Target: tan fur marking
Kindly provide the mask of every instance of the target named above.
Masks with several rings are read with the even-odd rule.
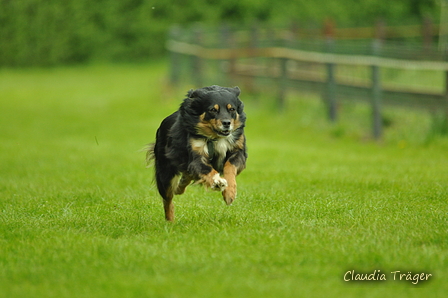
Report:
[[[172,202],[172,200],[166,201],[164,199],[163,204],[164,202],[165,217],[167,221],[174,221],[174,206]]]
[[[219,110],[219,105],[217,104],[215,104],[214,107],[218,112]]]
[[[227,108],[229,111],[232,107],[232,105],[230,104],[229,105],[228,103]]]
[[[196,152],[200,155],[204,155],[208,152],[206,152],[207,148],[206,143],[204,140],[200,139],[190,138],[190,143],[192,150]]]
[[[224,171],[223,175],[226,180],[228,184],[227,188],[222,192],[223,198],[227,205],[230,205],[235,200],[237,193],[237,186],[236,182],[237,168],[228,161],[227,161],[224,166],[223,173]]]
[[[243,150],[244,146],[245,136],[243,133],[239,138],[240,139],[236,140],[235,144],[236,148]]]
[[[216,135],[213,130],[210,124],[210,123],[205,122],[201,122],[197,124],[197,132],[202,135],[208,137],[213,137]]]
[[[211,138],[217,138],[218,136],[215,130],[217,130],[219,125],[220,125],[216,119],[204,120],[204,116],[203,118],[201,114],[200,119],[201,120],[196,126],[197,132],[202,135]]]
[[[234,129],[236,129],[240,127],[241,126],[241,122],[239,118],[240,118],[239,114],[237,112],[236,117],[236,119],[234,121]]]
[[[207,144],[205,140],[201,139],[190,138],[190,145],[192,149],[192,151],[196,152],[198,155],[202,156],[202,161],[203,163],[207,163],[207,159],[209,156]]]

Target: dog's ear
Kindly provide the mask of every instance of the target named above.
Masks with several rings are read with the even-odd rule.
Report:
[[[195,90],[191,89],[188,93],[188,97],[191,98],[200,98],[204,96],[204,95],[208,92],[202,89],[197,89]]]
[[[236,87],[230,88],[230,89],[233,94],[235,94],[236,98],[237,97],[240,95],[241,91],[239,87],[238,86],[234,86]]]
[[[194,91],[195,90],[191,89],[187,92],[187,97],[190,98],[192,94]]]
[[[187,99],[186,97],[181,105],[181,110],[186,113],[192,115],[199,115],[203,113],[203,109],[200,98],[205,95],[206,91],[205,91],[201,89],[195,89],[197,90],[190,89],[187,93]]]
[[[233,94],[237,97],[237,110],[238,114],[242,114],[244,109],[244,103],[240,100],[238,96],[240,95],[241,91],[239,87],[237,86],[236,86],[232,88],[229,88]]]
[[[241,114],[245,113],[243,112],[244,110],[244,104],[238,97],[237,113],[241,115]]]

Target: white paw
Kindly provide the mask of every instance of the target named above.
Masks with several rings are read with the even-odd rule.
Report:
[[[213,177],[213,183],[211,186],[212,190],[220,191],[224,191],[228,185],[227,181],[225,179],[220,177],[219,174],[215,174]]]

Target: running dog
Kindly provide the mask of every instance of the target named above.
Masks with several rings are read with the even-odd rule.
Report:
[[[240,91],[238,87],[230,88],[213,85],[211,86],[189,91],[178,110],[163,120],[157,131],[155,143],[151,144],[147,152],[147,163],[154,161],[155,169],[155,177],[158,190],[163,199],[166,220],[174,221],[174,213],[173,196],[183,194],[187,186],[194,181],[216,191],[221,191],[223,198],[227,205],[232,204],[237,194],[236,176],[246,167],[247,152],[244,130],[246,118],[243,102],[239,99]]]

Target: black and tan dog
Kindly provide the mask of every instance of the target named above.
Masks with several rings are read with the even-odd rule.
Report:
[[[147,155],[147,161],[155,160],[155,174],[158,190],[163,199],[166,219],[170,221],[174,220],[174,207],[172,201],[174,195],[183,194],[187,186],[193,181],[200,183],[213,190],[221,191],[225,202],[229,205],[234,201],[237,193],[237,186],[235,177],[245,168],[247,155],[244,131],[246,116],[243,110],[244,106],[239,97],[240,91],[239,87],[229,88],[214,85],[195,90],[190,90],[180,107],[177,111],[163,120],[156,134],[156,142],[150,146]]]

